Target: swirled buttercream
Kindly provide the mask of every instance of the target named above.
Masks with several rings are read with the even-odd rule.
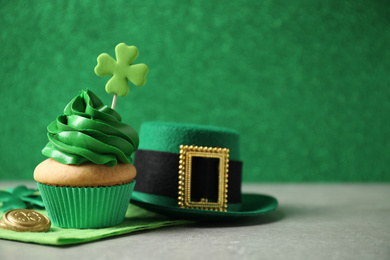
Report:
[[[56,120],[50,123],[47,128],[49,141],[42,151],[44,155],[50,157],[63,164],[74,164],[79,165],[87,162],[91,162],[97,164],[104,164],[110,166],[115,166],[118,162],[125,163],[132,163],[131,155],[138,148],[139,140],[138,134],[132,127],[121,122],[121,117],[116,111],[105,105],[102,102],[92,91],[86,90],[74,98],[64,109],[64,114],[59,116]]]

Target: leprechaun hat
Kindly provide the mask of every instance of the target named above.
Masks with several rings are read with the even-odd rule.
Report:
[[[175,218],[181,218],[197,220],[231,220],[251,218],[257,217],[273,210],[277,207],[278,203],[276,199],[270,196],[261,194],[246,194],[241,192],[242,176],[242,160],[240,162],[239,133],[231,129],[212,126],[207,126],[166,122],[145,122],[139,131],[140,139],[140,145],[135,154],[134,163],[137,170],[137,183],[131,201],[134,204],[152,211]]]

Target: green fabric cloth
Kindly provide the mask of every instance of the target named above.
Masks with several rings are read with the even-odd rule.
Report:
[[[134,205],[130,204],[123,223],[119,225],[107,228],[97,229],[65,229],[53,226],[52,226],[48,232],[19,232],[0,229],[0,238],[3,239],[34,243],[52,245],[58,246],[65,245],[84,243],[114,236],[130,233],[137,231],[158,228],[166,226],[180,225],[189,223],[193,223],[191,221],[179,220],[174,220],[148,211],[140,208]],[[45,210],[35,210],[38,212],[47,215]],[[0,210],[0,217],[2,218],[3,214]]]

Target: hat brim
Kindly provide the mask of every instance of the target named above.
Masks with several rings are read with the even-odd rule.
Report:
[[[276,209],[278,205],[278,201],[274,197],[261,194],[242,194],[241,201],[241,206],[239,210],[233,211],[230,210],[226,212],[193,209],[181,208],[177,206],[165,205],[148,202],[143,195],[145,193],[134,191],[132,195],[131,202],[133,204],[159,214],[165,215],[174,218],[208,221],[227,221],[251,219],[259,217]]]

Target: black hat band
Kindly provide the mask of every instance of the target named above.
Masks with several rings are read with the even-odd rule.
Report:
[[[135,154],[134,164],[137,170],[137,173],[135,191],[174,198],[178,197],[178,189],[179,167],[180,155],[173,153],[138,149]],[[191,196],[196,200],[198,199],[207,198],[210,200],[215,200],[218,193],[218,174],[215,173],[218,171],[218,162],[212,158],[205,158],[197,157],[192,160]],[[230,160],[229,165],[228,189],[227,191],[228,203],[240,203],[241,201],[242,162]]]

